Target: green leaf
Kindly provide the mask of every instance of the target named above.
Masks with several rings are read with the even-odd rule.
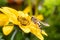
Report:
[[[0,40],[3,36],[2,33],[0,33]]]
[[[4,6],[8,3],[7,2],[6,0],[0,0],[0,6]]]
[[[41,40],[39,39],[35,36],[35,35],[31,34],[30,39],[31,40]]]
[[[24,40],[24,38],[22,32],[23,31],[18,31],[14,39],[15,40]]]

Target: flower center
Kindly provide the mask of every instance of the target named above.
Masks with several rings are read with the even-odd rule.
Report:
[[[20,22],[21,26],[25,26],[29,25],[29,20],[25,19],[27,18],[21,17],[18,16],[18,21]]]

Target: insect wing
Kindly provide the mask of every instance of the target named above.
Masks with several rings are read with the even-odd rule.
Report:
[[[50,25],[41,21],[39,22],[45,26],[50,26]]]

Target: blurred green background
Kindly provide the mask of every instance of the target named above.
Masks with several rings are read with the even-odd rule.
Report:
[[[38,7],[37,5],[38,9],[38,14],[43,14],[44,18],[44,19],[48,24],[49,22],[50,27],[45,27],[43,28],[46,32],[48,35],[48,37],[47,37],[43,35],[45,39],[46,40],[60,40],[60,0],[38,0],[40,2],[37,3]],[[28,5],[29,5],[27,0],[20,1],[20,3],[17,2],[19,1],[15,2],[9,2],[6,0],[0,0],[0,7],[7,6],[11,7],[18,10],[22,10]],[[30,33],[28,34],[26,34],[23,32],[18,28],[16,29],[17,31],[16,35],[15,35],[13,40],[39,40],[37,37]],[[14,31],[9,35],[7,36],[3,35],[2,30],[2,28],[0,28],[0,40],[11,40],[12,34],[13,36]],[[31,1],[33,5],[35,5],[35,1],[37,0],[32,0],[34,1],[30,0]]]

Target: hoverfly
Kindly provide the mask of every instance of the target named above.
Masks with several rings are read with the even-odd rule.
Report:
[[[33,16],[32,15],[31,20],[35,23],[33,24],[37,24],[41,29],[43,24],[45,26],[50,26],[50,25],[39,20]]]

